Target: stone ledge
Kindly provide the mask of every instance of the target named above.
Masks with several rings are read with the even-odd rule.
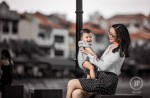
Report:
[[[14,85],[10,86],[4,86],[2,89],[2,98],[23,98],[24,96],[24,86],[22,85]]]
[[[96,97],[94,98],[143,98],[143,96],[142,95],[138,95],[124,94],[118,94],[116,95],[96,95]]]
[[[63,98],[63,94],[62,89],[35,89],[31,91],[30,89],[31,96],[29,97],[34,98]]]

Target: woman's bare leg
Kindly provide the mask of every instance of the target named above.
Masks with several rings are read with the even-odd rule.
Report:
[[[80,89],[77,89],[73,91],[72,94],[72,98],[89,98],[92,94],[87,93],[84,91]]]
[[[72,94],[72,98],[85,98],[85,92],[84,91],[80,89],[77,89],[73,91]]]
[[[67,91],[66,98],[72,98],[72,94],[75,89],[81,89],[82,90],[83,89],[78,79],[73,79],[68,82]]]
[[[90,62],[86,61],[83,63],[83,66],[84,68],[89,69],[89,73],[91,78],[96,78],[94,70],[94,67]]]

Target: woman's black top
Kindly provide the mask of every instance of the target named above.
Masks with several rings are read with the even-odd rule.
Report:
[[[2,86],[3,85],[11,85],[12,81],[12,68],[13,66],[10,62],[10,64],[6,66],[7,65],[1,65],[2,74],[1,79]]]

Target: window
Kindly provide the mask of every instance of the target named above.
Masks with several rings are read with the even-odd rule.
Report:
[[[8,20],[3,20],[3,26],[2,27],[3,33],[8,34],[9,32],[9,24]]]
[[[138,28],[140,27],[140,24],[136,23],[133,25]]]
[[[44,34],[43,33],[39,33],[38,36],[43,39],[45,38]]]
[[[12,32],[13,34],[17,34],[18,32],[18,22],[16,21],[15,20],[12,24]]]
[[[41,30],[38,35],[39,38],[46,39],[50,39],[50,33],[49,32],[45,30]]]
[[[55,50],[55,56],[63,56],[64,55],[64,51],[60,50]]]
[[[59,35],[55,36],[55,42],[62,43],[64,42],[64,37],[62,36],[57,36]]]

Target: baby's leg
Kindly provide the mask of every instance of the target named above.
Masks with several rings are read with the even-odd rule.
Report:
[[[90,72],[89,73],[91,78],[96,78],[94,70],[94,67],[90,62],[86,61],[83,63],[83,67],[89,70]]]
[[[91,77],[89,73],[87,73],[87,79],[90,79]]]

